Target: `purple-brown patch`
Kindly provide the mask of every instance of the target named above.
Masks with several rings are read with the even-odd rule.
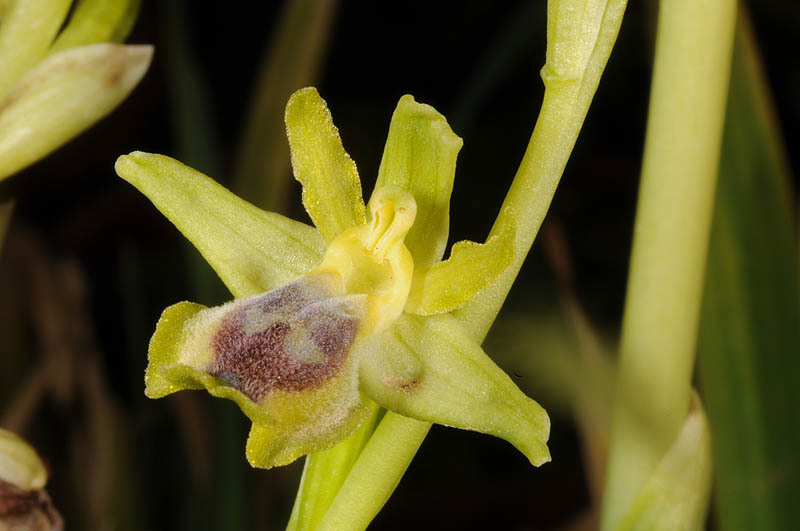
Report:
[[[300,391],[316,388],[340,372],[357,334],[359,322],[356,305],[345,297],[331,298],[322,289],[301,280],[260,296],[233,310],[223,318],[220,327],[211,339],[216,356],[208,368],[208,373],[223,380],[257,403],[273,390]]]
[[[22,489],[10,483],[0,479],[0,529],[40,530],[55,531],[63,531],[63,519],[53,505],[48,495],[43,489],[29,490]]]

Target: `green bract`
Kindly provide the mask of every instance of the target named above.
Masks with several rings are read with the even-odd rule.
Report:
[[[304,454],[329,448],[350,435],[369,414],[370,400],[403,416],[500,436],[513,444],[536,466],[548,461],[549,418],[543,408],[522,393],[450,315],[488,285],[513,262],[515,230],[511,223],[484,244],[463,241],[454,246],[449,260],[441,261],[448,234],[449,200],[460,142],[439,112],[404,95],[394,113],[375,191],[365,207],[355,165],[345,151],[326,105],[313,87],[297,91],[286,106],[286,122],[295,176],[303,184],[303,203],[317,229],[253,207],[205,176],[165,156],[134,152],[117,160],[116,171],[148,197],[200,251],[238,299],[215,309],[184,302],[166,309],[151,340],[145,393],[154,399],[183,389],[206,389],[212,394],[234,400],[253,422],[246,453],[251,465],[265,468],[290,462]]]
[[[114,43],[124,40],[138,13],[139,0],[83,0],[77,5],[68,22],[64,25],[72,0],[10,0],[0,4],[0,181],[43,157],[84,130],[107,114],[127,96],[144,75],[152,56],[152,46],[121,46]]]

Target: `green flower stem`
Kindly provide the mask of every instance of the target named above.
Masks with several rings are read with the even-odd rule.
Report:
[[[455,314],[477,341],[482,341],[500,310],[545,217],[594,95],[618,33],[626,5],[626,0],[612,0],[605,2],[560,2],[551,0],[548,5],[548,31],[547,62],[542,70],[545,92],[541,110],[527,148],[491,233],[493,235],[502,228],[505,218],[512,216],[516,222],[515,261],[498,280]],[[580,10],[575,4],[593,4]]]
[[[356,462],[333,503],[316,530],[325,531],[364,530],[387,501],[396,487],[431,427],[431,423],[419,421],[388,411],[380,423]]]
[[[345,441],[328,450],[310,454],[306,458],[303,473],[287,531],[293,531],[307,529],[316,529],[338,492],[361,451],[372,435],[379,417],[380,407],[371,400],[365,399],[372,411],[369,418]]]
[[[610,451],[603,512],[603,529],[616,529],[637,493],[677,437],[689,409],[699,312],[728,84],[736,6],[735,0],[700,2],[693,0],[662,0],[660,6],[650,110],[621,342],[619,379],[613,414]]]
[[[504,274],[455,314],[474,338],[482,341],[492,324],[531,246],[546,213],[577,137],[618,33],[626,5],[626,0],[590,1],[561,1],[551,0],[548,5],[548,38],[547,63],[541,72],[546,88],[541,111],[525,154],[492,233],[499,231],[509,220],[517,225],[514,261]],[[359,457],[318,529],[364,530],[393,492],[432,425],[388,412]]]

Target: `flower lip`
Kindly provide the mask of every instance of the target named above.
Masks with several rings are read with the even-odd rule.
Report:
[[[246,304],[234,308],[222,318],[220,325],[211,338],[211,347],[215,355],[206,369],[209,374],[222,380],[258,403],[273,390],[300,391],[316,388],[339,373],[359,330],[358,301],[351,297],[332,297],[329,291],[305,278],[278,289],[248,300]]]

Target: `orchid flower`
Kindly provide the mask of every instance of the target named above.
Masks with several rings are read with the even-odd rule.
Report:
[[[449,207],[457,154],[463,144],[436,110],[404,95],[394,113],[375,188],[365,206],[355,164],[345,151],[326,104],[313,87],[296,91],[287,104],[285,118],[295,178],[303,185],[302,201],[316,228],[249,205],[208,177],[166,156],[136,152],[118,158],[116,172],[146,195],[197,248],[237,299],[213,309],[185,301],[164,310],[150,343],[145,380],[147,397],[159,398],[184,389],[205,389],[213,395],[234,400],[253,423],[245,453],[252,466],[266,468],[290,463],[302,455],[326,449],[347,438],[368,416],[376,404],[408,417],[494,435],[513,443],[536,466],[548,461],[549,418],[539,404],[526,397],[450,314],[495,280],[514,260],[514,222],[483,243],[456,242],[447,260],[442,261],[448,237]]]

